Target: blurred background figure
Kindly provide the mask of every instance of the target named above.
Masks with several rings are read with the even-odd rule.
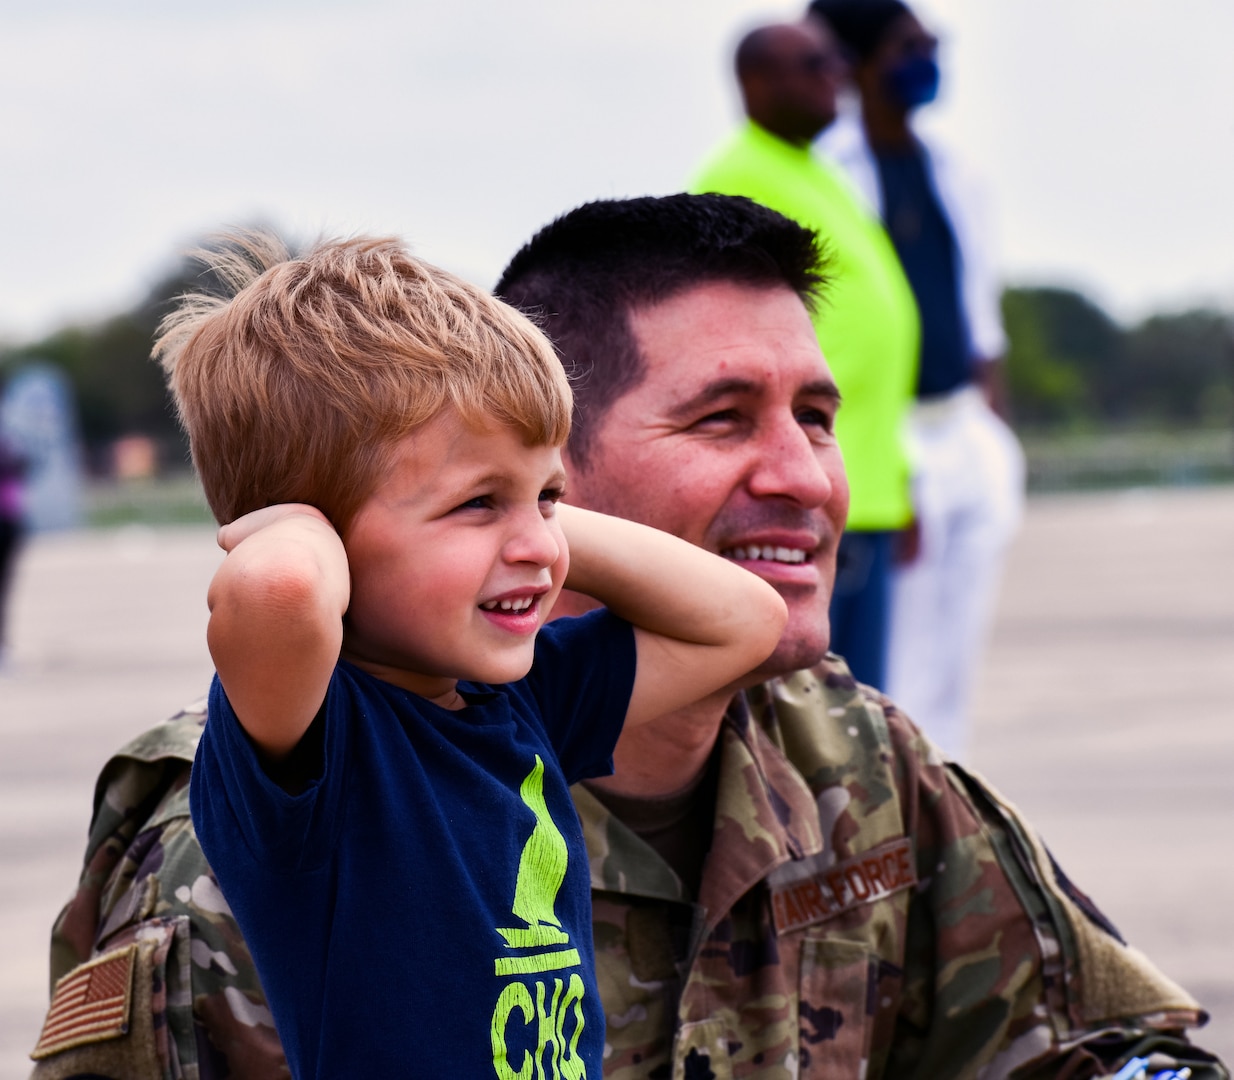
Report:
[[[908,460],[903,433],[916,379],[920,327],[912,292],[887,235],[871,212],[861,205],[842,176],[813,153],[811,142],[834,121],[846,67],[832,34],[820,20],[808,18],[799,23],[764,26],[747,33],[736,50],[736,72],[748,121],[706,159],[690,190],[747,196],[818,232],[828,248],[831,280],[813,317],[818,340],[844,399],[834,426],[844,455],[851,491],[850,513],[839,551],[835,587],[830,609],[831,649],[845,658],[857,680],[884,690],[893,540],[911,521]]]
[[[882,217],[917,300],[923,329],[916,404],[910,422],[916,527],[908,532],[893,575],[887,690],[951,757],[963,758],[967,747],[969,699],[992,616],[1006,549],[1018,525],[1023,506],[1024,464],[1021,448],[1006,423],[1001,363],[1006,347],[999,307],[1000,286],[991,269],[988,226],[980,221],[978,196],[943,152],[924,142],[913,126],[914,110],[934,100],[939,84],[938,41],[900,0],[814,0],[809,10],[835,33],[851,61],[852,82],[860,97],[820,139],[819,149],[839,163]]]
[[[80,524],[83,518],[83,475],[75,398],[70,380],[61,368],[51,363],[25,361],[17,368],[0,400],[0,431],[26,463],[23,501],[26,525],[33,532],[71,528]]]
[[[16,557],[24,532],[23,481],[26,470],[25,459],[9,441],[0,426],[0,674],[4,673],[9,661],[7,605]]]
[[[12,665],[12,651],[8,631],[7,607],[17,557],[25,532],[73,527],[81,522],[82,478],[73,394],[69,380],[60,369],[43,363],[24,363],[0,388],[0,673]]]

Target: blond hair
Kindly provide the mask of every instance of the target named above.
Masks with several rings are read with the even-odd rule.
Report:
[[[210,507],[220,523],[277,502],[307,502],[319,508],[343,532],[388,465],[396,442],[449,406],[467,423],[479,427],[499,422],[519,430],[529,445],[563,445],[570,431],[571,391],[551,345],[526,317],[478,288],[412,256],[393,238],[362,237],[321,243],[295,259],[279,239],[262,231],[223,234],[211,250],[194,252],[231,295],[188,294],[161,324],[153,355],[165,369]]]

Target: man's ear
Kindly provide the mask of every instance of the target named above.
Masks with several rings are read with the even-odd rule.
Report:
[[[598,509],[594,502],[594,478],[587,464],[582,462],[563,447],[562,454],[562,463],[565,473],[564,495],[563,500],[567,504],[585,509]]]
[[[571,447],[568,445],[562,448],[562,462],[566,475],[567,501],[580,505],[586,505],[568,497],[571,490],[580,494],[588,478],[592,475],[591,468],[591,463],[587,461],[586,456],[572,452]]]

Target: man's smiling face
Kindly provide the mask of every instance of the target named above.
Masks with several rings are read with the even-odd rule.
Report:
[[[767,676],[814,665],[825,652],[829,637],[828,608],[834,577],[836,548],[847,516],[848,490],[841,454],[832,430],[839,398],[802,300],[788,287],[754,287],[720,281],[702,285],[631,314],[631,326],[646,366],[641,382],[613,403],[600,422],[584,467],[568,459],[567,501],[657,527],[741,564],[774,584],[789,606],[789,622],[779,647],[759,671]]]

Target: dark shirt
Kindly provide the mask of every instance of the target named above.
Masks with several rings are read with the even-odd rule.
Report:
[[[631,626],[602,610],[577,619],[560,619],[539,632],[534,667],[526,678],[501,687],[459,682],[466,707],[449,711],[340,661],[327,692],[317,765],[290,795],[268,776],[215,678],[206,724],[191,774],[190,803],[198,838],[252,952],[293,1074],[297,1078],[437,1076],[478,1077],[513,1073],[600,1076],[605,1024],[594,976],[588,860],[567,784],[611,772],[612,750],[626,713],[636,665]]]
[[[962,306],[959,255],[951,225],[930,182],[923,150],[916,146],[906,151],[878,152],[876,158],[883,201],[885,223],[917,301],[921,316],[922,342],[917,394],[921,398],[945,394],[965,385],[973,379],[970,341]]]

